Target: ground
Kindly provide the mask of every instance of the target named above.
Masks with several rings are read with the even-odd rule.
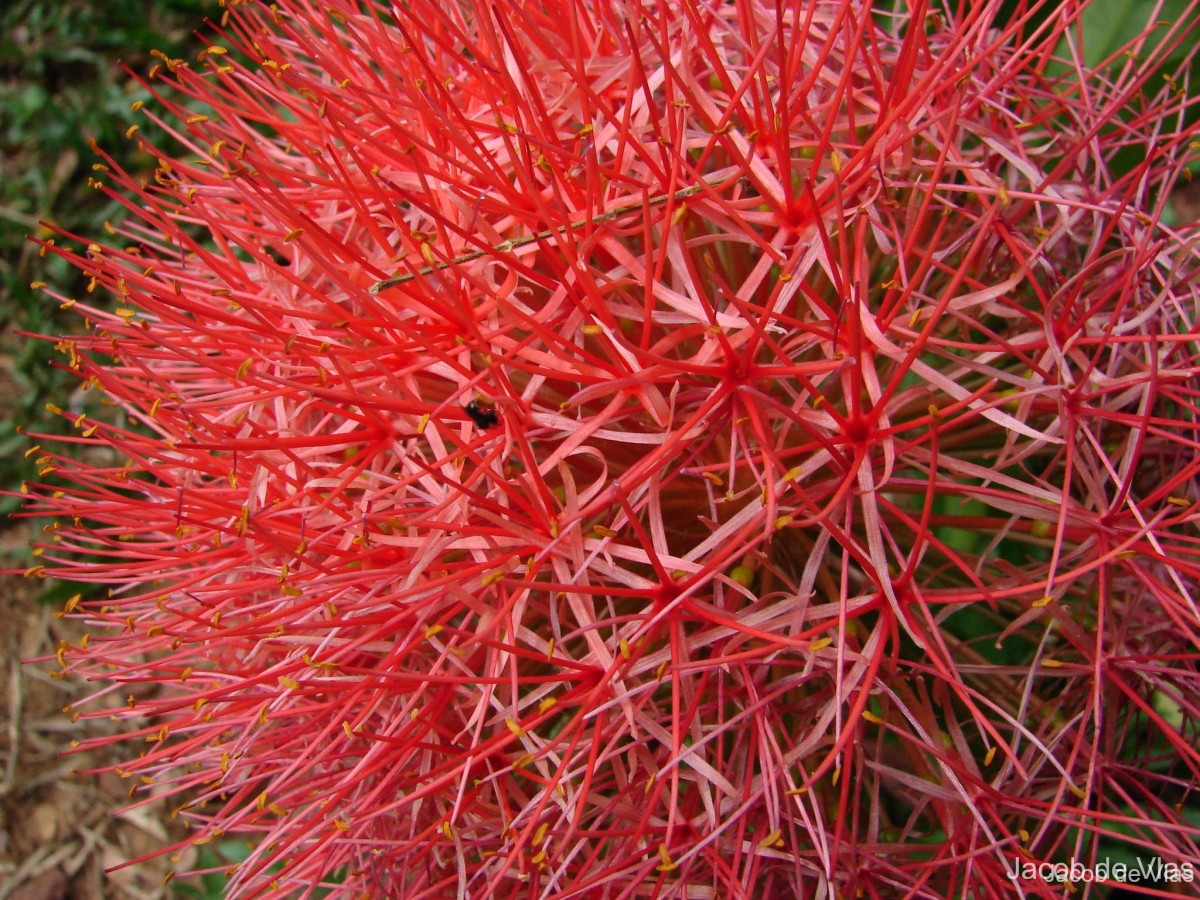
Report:
[[[114,773],[90,774],[86,771],[116,761],[110,750],[63,754],[70,742],[98,729],[72,722],[68,708],[88,692],[86,683],[50,677],[57,667],[52,658],[60,639],[78,643],[83,631],[80,623],[54,617],[55,609],[37,600],[47,583],[8,575],[0,583],[0,614],[4,622],[0,694],[5,700],[0,711],[0,900],[98,900],[104,898],[143,900],[171,895],[163,880],[175,864],[166,856],[132,867],[108,872],[112,867],[171,843],[182,831],[172,825],[166,802],[123,810],[131,784]],[[0,537],[10,554],[25,542],[24,528],[10,528]],[[49,663],[28,662],[49,655]]]

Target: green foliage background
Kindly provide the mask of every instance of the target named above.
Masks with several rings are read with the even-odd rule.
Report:
[[[71,297],[86,297],[86,279],[59,259],[41,257],[29,237],[48,235],[39,223],[48,222],[87,237],[105,236],[103,222],[117,217],[117,206],[87,184],[94,158],[88,142],[93,139],[133,172],[152,171],[153,161],[123,136],[134,117],[129,108],[132,101],[149,96],[121,66],[143,76],[155,61],[150,50],[191,58],[204,46],[194,32],[204,29],[204,17],[220,15],[217,0],[11,0],[0,9],[0,487],[10,490],[35,473],[31,462],[22,456],[30,443],[15,429],[62,432],[64,423],[43,409],[51,399],[63,406],[74,381],[50,367],[51,345],[25,337],[24,333],[56,334],[79,329],[78,315],[65,312],[29,283],[43,280]],[[18,507],[15,498],[0,498],[0,513],[11,513]],[[0,566],[19,565],[19,560],[3,559]]]

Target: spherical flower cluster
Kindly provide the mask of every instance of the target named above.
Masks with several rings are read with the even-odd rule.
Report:
[[[1077,1],[1002,16],[996,0],[949,11],[925,3],[597,0],[226,2],[226,16],[197,62],[163,58],[148,114],[178,146],[143,145],[159,162],[150,179],[111,168],[96,179],[129,213],[106,245],[62,235],[51,250],[73,259],[118,306],[77,304],[93,330],[59,344],[80,380],[73,441],[42,445],[44,484],[29,485],[32,512],[54,516],[38,572],[101,587],[69,607],[92,624],[90,641],[60,650],[61,666],[124,698],[124,764],[141,797],[173,796],[194,830],[188,844],[241,834],[254,848],[229,874],[229,896],[576,897],[1004,896],[1022,862],[1094,856],[1108,834],[1177,862],[1197,858],[1200,702],[1199,229],[1166,216],[1170,188],[1195,164],[1194,106],[1162,61],[1197,40],[1196,6],[1092,69],[1083,63]],[[1027,894],[1056,897],[1062,886],[1032,881]]]

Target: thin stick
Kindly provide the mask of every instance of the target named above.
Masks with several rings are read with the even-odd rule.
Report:
[[[510,239],[483,250],[475,250],[456,257],[452,260],[422,267],[414,272],[397,276],[377,282],[368,289],[371,294],[376,294],[414,279],[492,254],[508,253],[522,246],[594,224],[610,221],[644,208],[661,205],[671,200],[682,200],[700,193],[706,188],[715,186],[714,182],[705,181],[674,192],[653,196],[646,201],[628,204],[600,214],[593,218],[548,229],[529,235]]]

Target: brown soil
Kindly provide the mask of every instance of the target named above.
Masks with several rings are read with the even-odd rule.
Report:
[[[60,639],[77,643],[84,632],[81,623],[55,617],[53,608],[37,601],[49,582],[5,575],[0,578],[3,653],[0,657],[0,840],[0,900],[92,900],[97,897],[144,900],[171,896],[163,881],[182,860],[162,856],[130,868],[112,868],[168,844],[182,835],[178,826],[171,821],[165,801],[126,810],[130,782],[112,773],[86,775],[85,771],[118,761],[112,750],[101,749],[64,755],[71,742],[96,732],[95,725],[73,724],[67,708],[86,693],[87,685],[77,680],[50,677],[59,668],[52,657]],[[0,546],[6,559],[19,558],[28,536],[24,528],[10,528],[0,533]],[[32,663],[27,661],[48,655],[50,662]]]

